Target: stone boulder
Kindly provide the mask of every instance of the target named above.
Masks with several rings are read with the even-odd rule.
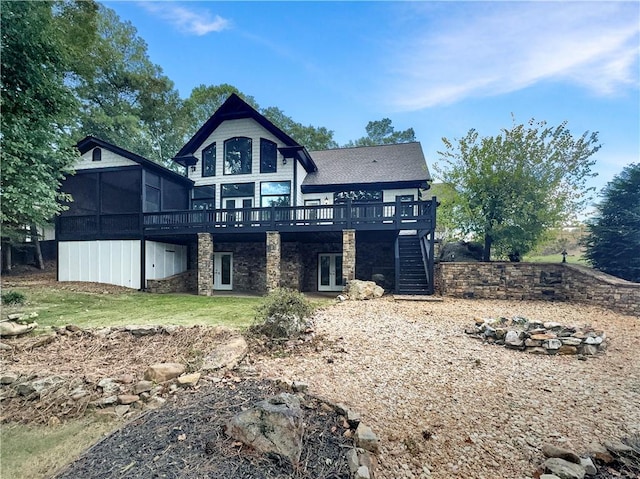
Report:
[[[161,383],[178,377],[185,372],[185,365],[178,363],[159,363],[150,366],[146,371],[143,379],[157,383]]]
[[[304,429],[303,420],[303,412],[300,406],[300,400],[294,395],[286,393],[281,394],[260,402],[253,407],[241,412],[235,416],[227,423],[226,432],[229,436],[263,453],[275,453],[288,458],[294,466],[299,463],[302,450],[302,441]]]
[[[232,336],[223,343],[219,345],[205,356],[201,369],[206,372],[224,369],[233,370],[244,358],[248,351],[248,346],[246,340],[241,336]]]
[[[37,328],[38,324],[35,322],[28,324],[20,324],[14,321],[2,321],[0,324],[0,336],[4,337],[9,336],[17,336],[25,334]]]
[[[458,242],[445,243],[440,252],[440,262],[477,262],[482,261],[483,255],[483,246],[478,243],[460,241]]]
[[[347,283],[345,289],[345,293],[353,300],[367,300],[381,297],[384,293],[384,289],[372,281],[352,280]]]

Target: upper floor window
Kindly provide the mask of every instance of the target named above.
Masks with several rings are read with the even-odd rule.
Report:
[[[101,161],[101,149],[99,148],[94,148],[92,152],[92,161]]]
[[[202,176],[205,177],[215,176],[216,158],[216,143],[214,143],[202,150]]]
[[[261,207],[280,206],[290,206],[291,202],[291,183],[288,181],[284,181],[280,182],[262,182],[260,186],[261,200]]]
[[[206,186],[194,187],[192,191],[192,210],[201,210],[206,209],[211,210],[215,209],[215,185],[210,185]]]
[[[273,173],[277,172],[277,144],[267,139],[261,138],[260,143],[260,173]]]
[[[241,137],[237,137],[224,141],[224,175],[246,174],[250,174],[252,169],[252,142],[251,138]]]

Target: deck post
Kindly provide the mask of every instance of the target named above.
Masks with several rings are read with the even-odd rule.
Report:
[[[342,280],[345,287],[348,282],[355,279],[356,265],[356,229],[346,229],[342,231],[343,233],[343,276]]]
[[[266,287],[267,291],[272,291],[280,286],[281,272],[281,242],[280,233],[276,231],[268,231],[266,234]]]
[[[213,292],[214,255],[213,242],[213,236],[209,233],[198,233],[198,249],[197,272],[197,281],[198,295],[211,296]]]

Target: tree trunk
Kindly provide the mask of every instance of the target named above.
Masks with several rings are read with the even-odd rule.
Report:
[[[31,235],[31,239],[34,246],[34,256],[36,267],[42,270],[46,269],[45,267],[41,250],[37,228],[36,224],[32,224],[30,229]]]
[[[483,261],[485,262],[489,262],[491,257],[491,253],[492,239],[490,235],[485,233],[484,242]]]
[[[3,264],[2,271],[10,272],[12,268],[11,243],[5,241],[2,245],[2,254]]]

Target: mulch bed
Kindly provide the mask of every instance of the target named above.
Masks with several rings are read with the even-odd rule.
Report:
[[[157,410],[148,412],[133,420],[86,451],[84,455],[55,477],[59,479],[85,477],[115,478],[130,477],[161,478],[201,478],[205,477],[267,479],[348,479],[350,475],[345,455],[354,442],[346,436],[345,421],[330,407],[316,398],[306,396],[302,402],[305,413],[305,433],[301,463],[296,467],[280,456],[263,456],[226,436],[223,426],[230,418],[245,408],[280,392],[274,383],[266,380],[244,379],[237,383],[210,383],[193,392],[186,392],[175,397],[173,402]]]

